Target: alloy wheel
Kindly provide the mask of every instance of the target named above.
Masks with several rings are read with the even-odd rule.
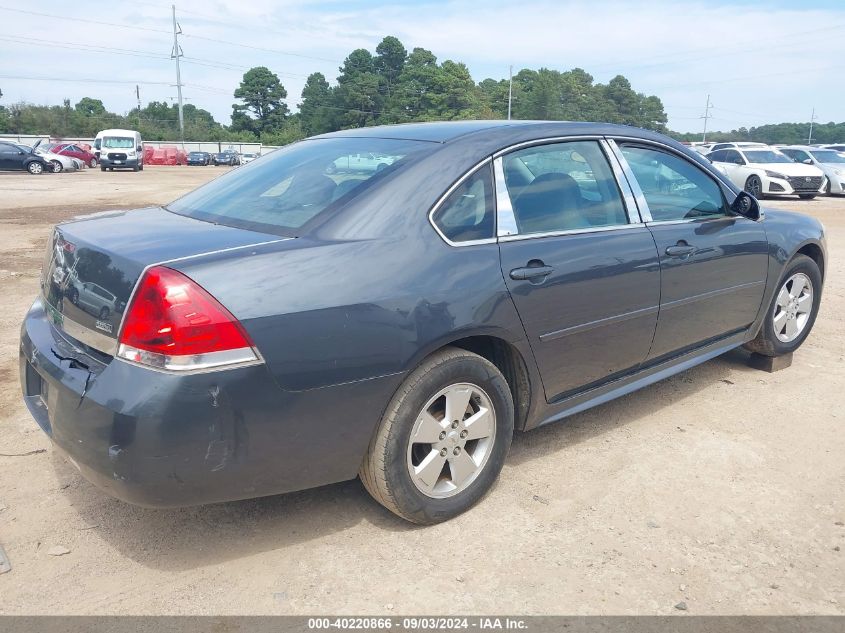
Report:
[[[813,307],[813,287],[810,278],[803,273],[796,273],[787,279],[778,293],[773,312],[773,328],[777,337],[781,342],[788,343],[798,338],[808,325]]]
[[[753,177],[749,179],[746,185],[746,192],[756,198],[759,198],[762,190],[762,183],[757,177]]]
[[[473,482],[485,466],[492,451],[496,433],[496,419],[495,410],[489,397],[479,386],[469,383],[457,383],[444,388],[429,400],[418,416],[411,433],[407,453],[407,467],[414,485],[425,495],[434,498],[447,498],[462,492]]]

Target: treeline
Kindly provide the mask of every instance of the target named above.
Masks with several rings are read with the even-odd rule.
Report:
[[[287,93],[275,74],[263,67],[249,70],[234,95],[243,102],[234,106],[231,129],[284,140],[343,129],[375,125],[420,121],[507,118],[509,81],[489,79],[476,83],[463,63],[450,60],[439,62],[431,51],[418,47],[409,52],[396,37],[388,36],[381,41],[373,53],[365,49],[355,49],[344,61],[333,86],[322,73],[311,73],[301,94],[298,113],[290,115],[284,102]],[[621,74],[605,84],[594,83],[593,77],[580,68],[565,72],[542,68],[538,70],[522,69],[513,78],[512,117],[518,119],[595,120],[628,124],[663,131],[667,120],[660,98],[636,92]]]
[[[94,137],[99,130],[111,128],[126,128],[139,130],[144,138],[150,140],[179,140],[178,109],[176,105],[153,101],[139,111],[135,110],[126,115],[119,115],[108,111],[100,99],[85,97],[73,106],[67,98],[61,106],[47,106],[24,103],[18,103],[7,106],[0,105],[0,133],[31,134],[47,134],[54,137]],[[215,121],[211,113],[188,103],[183,109],[186,140],[239,141],[255,140],[252,135],[234,132]]]
[[[707,133],[707,140],[712,142],[729,141],[752,141],[770,144],[806,144],[810,134],[810,122],[805,123],[788,123],[770,124],[748,128],[743,127],[727,132],[720,131]],[[845,122],[840,123],[831,122],[827,123],[814,123],[812,129],[812,142],[821,144],[845,142]],[[675,138],[686,141],[701,141],[702,133],[672,133]]]
[[[485,79],[476,84],[464,63],[448,60],[440,62],[432,52],[418,47],[409,52],[397,38],[388,35],[373,51],[354,49],[344,61],[333,86],[321,72],[309,75],[294,114],[287,105],[288,93],[276,74],[264,66],[248,70],[234,93],[236,101],[229,126],[217,122],[209,112],[190,104],[184,106],[185,140],[260,141],[269,145],[284,144],[310,135],[354,127],[417,121],[506,118],[508,113],[508,80]],[[588,120],[616,122],[665,131],[666,116],[660,98],[636,92],[625,77],[619,75],[605,84],[595,83],[592,76],[580,68],[562,72],[543,68],[519,70],[513,78],[512,117],[517,119]],[[157,101],[123,115],[108,112],[100,99],[85,97],[73,106],[68,99],[60,106],[46,106],[23,103],[0,106],[0,133],[47,134],[58,137],[91,136],[108,127],[136,128],[149,140],[175,140],[179,138],[177,105]]]

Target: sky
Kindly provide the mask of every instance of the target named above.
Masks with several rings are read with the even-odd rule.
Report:
[[[662,98],[671,130],[700,133],[708,94],[711,102],[709,130],[727,130],[786,121],[809,121],[814,108],[817,122],[845,121],[845,0],[647,0],[626,2],[618,0],[453,1],[385,2],[378,0],[240,0],[176,0],[176,11],[181,30],[183,96],[186,102],[210,110],[218,121],[229,124],[234,91],[246,69],[263,64],[278,74],[288,93],[288,105],[295,111],[307,75],[319,70],[332,82],[345,56],[355,48],[373,49],[386,34],[398,37],[409,51],[418,46],[431,50],[439,58],[465,62],[475,80],[508,78],[508,68],[547,68],[563,71],[580,66],[602,83],[622,73],[637,91]],[[20,101],[52,105],[89,96],[102,99],[108,110],[124,113],[136,106],[135,85],[139,83],[142,102],[176,100],[175,64],[170,57],[173,44],[171,5],[167,0],[129,1],[58,0],[48,3],[0,0],[0,88],[4,105]]]

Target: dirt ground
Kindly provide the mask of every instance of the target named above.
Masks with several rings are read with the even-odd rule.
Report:
[[[822,219],[829,232],[829,265],[820,318],[789,369],[772,374],[749,369],[736,351],[663,382],[541,430],[517,436],[498,485],[477,508],[446,524],[421,529],[404,523],[370,500],[358,480],[284,496],[180,510],[143,510],[109,498],[89,484],[53,450],[22,404],[18,379],[18,338],[21,319],[35,296],[41,259],[51,224],[81,212],[165,202],[220,173],[223,169],[172,167],[133,172],[42,175],[0,174],[0,375],[0,453],[42,452],[20,457],[0,457],[0,538],[14,569],[0,576],[0,614],[506,614],[845,614],[845,470],[845,330],[845,199],[769,201],[766,205],[803,211]],[[48,552],[58,545],[70,551],[59,557]]]

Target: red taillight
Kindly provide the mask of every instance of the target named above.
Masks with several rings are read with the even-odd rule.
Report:
[[[252,341],[234,316],[198,284],[181,273],[158,265],[145,273],[127,310],[120,334],[118,355],[125,359],[169,369],[195,369],[255,360]]]

